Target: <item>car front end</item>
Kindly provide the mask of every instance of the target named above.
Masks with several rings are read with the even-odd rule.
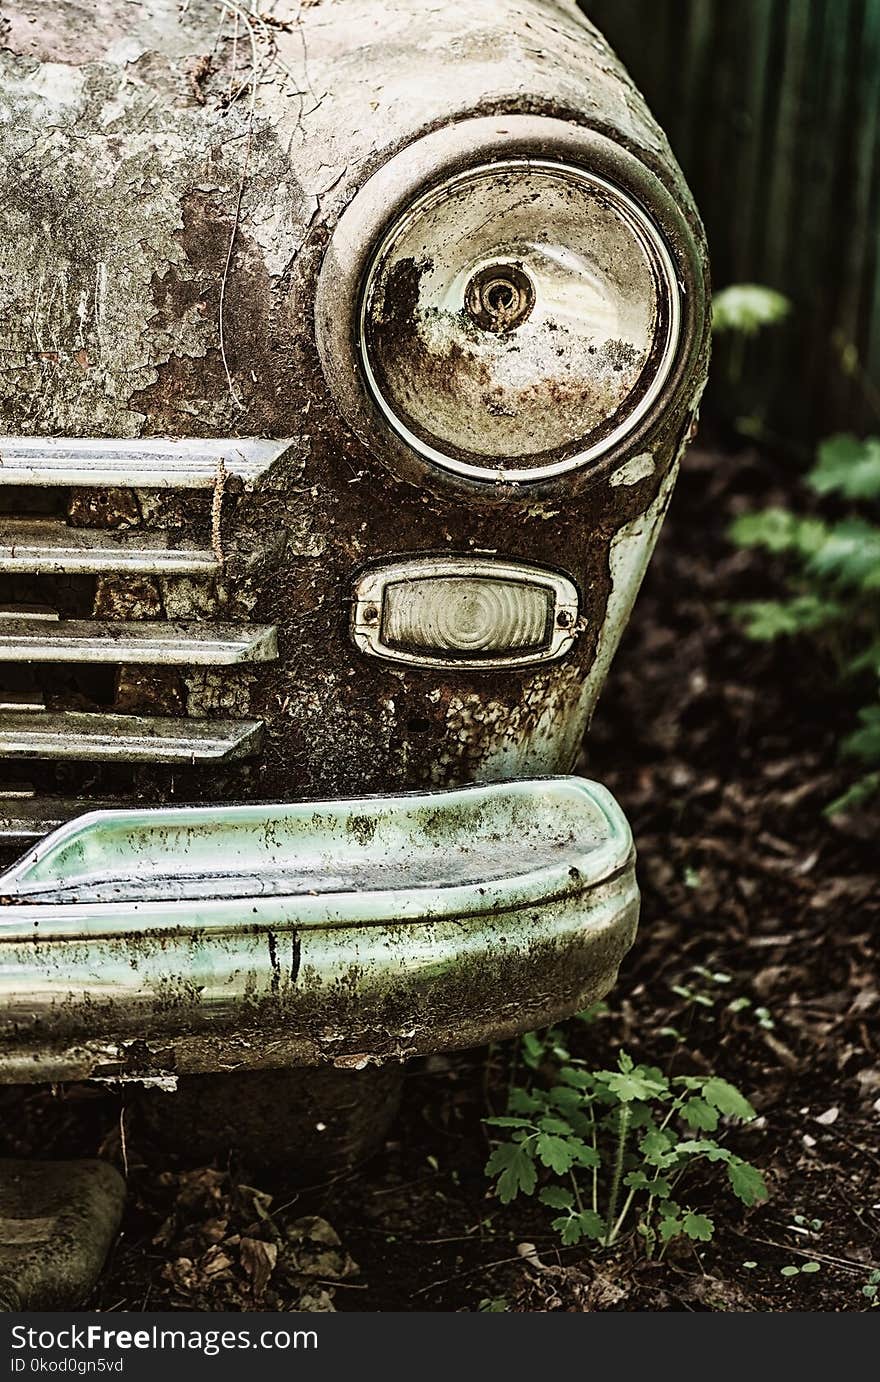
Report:
[[[131,1079],[165,1088],[210,1075],[247,1072],[363,1068],[512,1035],[573,1013],[608,991],[634,935],[638,909],[632,840],[621,811],[603,787],[569,775],[655,542],[698,408],[708,357],[706,251],[699,220],[670,150],[628,77],[595,30],[566,2],[492,0],[440,15],[423,0],[274,5],[271,19],[231,3],[57,4],[50,9],[15,0],[4,37],[0,153],[4,166],[0,487],[2,837],[7,867],[0,881],[0,1081]]]

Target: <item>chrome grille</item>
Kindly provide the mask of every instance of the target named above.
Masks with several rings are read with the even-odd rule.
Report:
[[[288,449],[291,441],[260,439],[83,439],[0,437],[0,497],[8,496],[0,520],[0,579],[26,585],[28,604],[0,598],[0,758],[7,762],[185,765],[236,762],[258,753],[263,727],[260,720],[126,713],[117,706],[48,708],[44,682],[54,664],[76,669],[120,667],[228,669],[277,659],[276,632],[271,625],[124,615],[120,617],[66,617],[43,591],[47,583],[92,577],[121,590],[120,608],[139,609],[126,583],[152,577],[183,577],[209,582],[223,573],[215,505],[200,539],[182,539],[142,519],[134,494],[124,498],[139,518],[122,529],[70,523],[76,491],[212,490],[221,497],[226,485],[249,489]],[[62,820],[102,802],[37,793],[27,782],[0,786],[0,844],[19,845],[40,837]],[[46,490],[71,491],[65,517],[40,512]],[[77,510],[91,522],[102,506],[87,502]]]

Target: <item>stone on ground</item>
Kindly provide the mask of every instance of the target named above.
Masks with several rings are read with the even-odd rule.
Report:
[[[95,1285],[120,1222],[126,1189],[120,1174],[108,1163],[96,1160],[57,1162],[0,1159],[0,1310],[9,1312],[74,1308],[82,1303]]]

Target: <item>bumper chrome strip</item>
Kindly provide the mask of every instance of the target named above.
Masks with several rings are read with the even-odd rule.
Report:
[[[88,1048],[106,1053],[115,1043],[135,1042],[139,1060],[173,1059],[178,1070],[222,1068],[227,1057],[240,1066],[412,1053],[485,1040],[579,1007],[607,991],[634,933],[638,910],[631,834],[615,800],[599,785],[570,777],[511,782],[439,792],[311,803],[115,810],[80,816],[33,847],[0,881],[0,1081],[20,1077],[31,1051],[31,1079],[58,1078]]]

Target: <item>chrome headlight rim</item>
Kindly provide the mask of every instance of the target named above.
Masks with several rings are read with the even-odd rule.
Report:
[[[361,291],[358,330],[360,365],[373,398],[389,425],[412,449],[440,468],[482,482],[528,483],[552,479],[580,469],[609,452],[631,434],[662,393],[677,352],[681,325],[681,302],[674,262],[664,238],[642,207],[617,184],[581,166],[551,158],[524,157],[520,155],[480,163],[423,191],[401,218],[390,225],[370,257]],[[536,172],[567,179],[593,191],[599,189],[640,241],[665,290],[660,315],[663,338],[648,381],[635,395],[634,405],[623,412],[623,416],[592,444],[573,452],[568,445],[556,449],[569,454],[536,466],[493,465],[490,458],[467,460],[431,445],[410,428],[391,405],[374,372],[368,342],[368,316],[374,284],[390,248],[428,204],[485,175]]]
[[[430,132],[398,152],[360,186],[338,220],[324,256],[315,297],[316,340],[325,378],[340,412],[364,444],[399,475],[445,493],[458,486],[471,495],[555,492],[562,483],[574,490],[592,486],[653,438],[668,410],[679,418],[682,408],[663,408],[665,400],[690,399],[688,380],[704,346],[707,326],[704,262],[698,230],[692,228],[667,186],[634,154],[598,131],[556,116],[516,115],[471,117]],[[664,280],[669,293],[669,347],[638,403],[611,432],[575,455],[535,467],[507,468],[458,460],[406,435],[364,367],[363,312],[369,275],[384,242],[416,204],[453,180],[506,162],[558,171],[573,170],[609,191],[660,251]]]

